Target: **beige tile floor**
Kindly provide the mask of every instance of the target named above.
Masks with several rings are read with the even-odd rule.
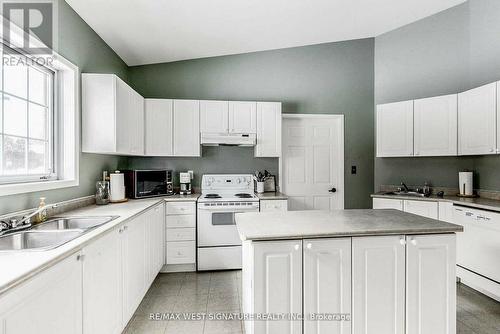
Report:
[[[219,321],[207,320],[193,321],[171,320],[157,320],[153,321],[149,319],[150,313],[160,313],[205,312],[209,313],[226,312],[241,312],[241,271],[222,271],[215,272],[159,274],[133,317],[123,333],[128,334],[220,334],[243,333],[242,324],[238,321]],[[500,334],[500,303],[493,300],[463,285],[457,284],[457,334]]]

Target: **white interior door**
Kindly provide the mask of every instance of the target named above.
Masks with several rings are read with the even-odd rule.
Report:
[[[321,210],[344,209],[344,119],[343,115],[283,115],[283,169],[283,192],[289,196],[289,210],[306,210],[310,209]]]

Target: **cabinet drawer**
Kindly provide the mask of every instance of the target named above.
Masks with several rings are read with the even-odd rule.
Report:
[[[260,203],[260,211],[263,212],[276,212],[287,211],[287,200],[261,200]]]
[[[196,225],[196,216],[194,215],[172,215],[166,217],[167,225],[166,223],[167,228],[176,228],[191,227],[195,227]]]
[[[194,241],[179,241],[175,242],[167,242],[167,264],[186,264],[195,262],[195,251],[196,247]]]
[[[195,239],[195,228],[171,228],[167,229],[167,241],[194,241]]]
[[[166,210],[166,214],[169,215],[178,215],[191,214],[195,214],[196,210],[196,206],[194,202],[173,202],[171,203],[167,203]]]

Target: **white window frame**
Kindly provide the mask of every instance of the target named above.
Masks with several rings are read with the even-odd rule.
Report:
[[[50,68],[55,72],[54,83],[54,117],[56,117],[54,131],[55,144],[53,153],[56,157],[54,165],[57,171],[58,180],[38,180],[34,182],[25,182],[2,184],[0,186],[0,197],[9,195],[42,191],[71,187],[75,187],[79,185],[79,159],[80,137],[80,100],[79,93],[80,89],[79,84],[80,72],[77,66],[55,52],[53,54],[44,58],[50,59]],[[11,45],[23,45],[23,32],[20,28],[16,31],[10,30]],[[25,52],[23,55],[32,59],[35,57]]]

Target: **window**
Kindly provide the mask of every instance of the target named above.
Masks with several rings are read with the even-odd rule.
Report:
[[[0,90],[0,99],[2,103],[0,110],[0,183],[8,183],[42,181],[57,179],[57,171],[55,162],[56,132],[54,128],[55,117],[54,98],[54,89],[55,71],[41,65],[3,45]]]

